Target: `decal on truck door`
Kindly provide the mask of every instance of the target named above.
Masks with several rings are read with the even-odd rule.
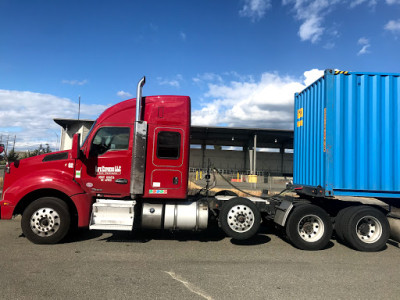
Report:
[[[149,190],[149,194],[167,194],[167,190]]]
[[[95,169],[96,176],[97,175],[120,175],[122,167],[120,166],[109,167],[103,166],[99,166],[101,167],[96,166]]]

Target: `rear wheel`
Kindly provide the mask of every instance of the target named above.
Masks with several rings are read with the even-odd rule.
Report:
[[[335,228],[336,236],[337,240],[343,243],[344,242],[345,242],[343,233],[344,229],[342,228],[343,222],[343,220],[348,218],[347,215],[355,208],[352,206],[348,207],[347,207],[339,211],[339,212],[335,218]]]
[[[349,244],[349,246],[358,251],[373,252],[383,250],[390,235],[390,226],[386,217],[382,212],[375,208],[367,206],[360,206],[353,209],[343,217],[342,222],[343,222],[341,228],[343,231],[344,240]]]
[[[238,197],[230,200],[224,203],[220,212],[219,219],[221,227],[225,233],[234,239],[239,240],[244,240],[250,238],[256,234],[260,226],[261,218],[259,210],[255,204],[251,201],[245,198]]]
[[[331,220],[327,213],[321,208],[317,206],[309,204],[304,204],[294,208],[287,221],[286,226],[286,233],[291,243],[296,247],[303,250],[319,250],[325,248],[329,242],[333,231]]]
[[[57,198],[49,197],[45,197],[34,201],[27,207],[23,213],[21,223],[22,230],[25,236],[32,242],[36,244],[54,244],[63,239],[68,232],[71,223],[69,210],[67,204],[63,201]]]

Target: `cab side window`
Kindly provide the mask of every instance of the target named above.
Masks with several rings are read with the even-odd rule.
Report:
[[[162,131],[158,133],[157,142],[157,157],[161,159],[178,159],[180,156],[180,152],[181,136],[179,132],[166,131]]]
[[[92,141],[90,151],[90,156],[101,155],[110,150],[127,150],[129,146],[130,129],[126,127],[103,127],[98,130],[95,136]]]

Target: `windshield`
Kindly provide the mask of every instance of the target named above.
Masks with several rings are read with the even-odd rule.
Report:
[[[91,127],[85,138],[82,143],[80,147],[81,148],[82,148],[88,138],[96,124],[97,120],[96,120]]]

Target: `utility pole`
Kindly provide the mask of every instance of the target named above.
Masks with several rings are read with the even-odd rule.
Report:
[[[15,150],[16,134],[14,137],[14,138],[12,151],[14,152]]]
[[[79,94],[79,99],[78,114],[78,122],[80,119],[80,107],[81,101],[81,97]]]
[[[6,149],[6,153],[8,153],[8,145],[9,139],[9,135],[7,136]]]

